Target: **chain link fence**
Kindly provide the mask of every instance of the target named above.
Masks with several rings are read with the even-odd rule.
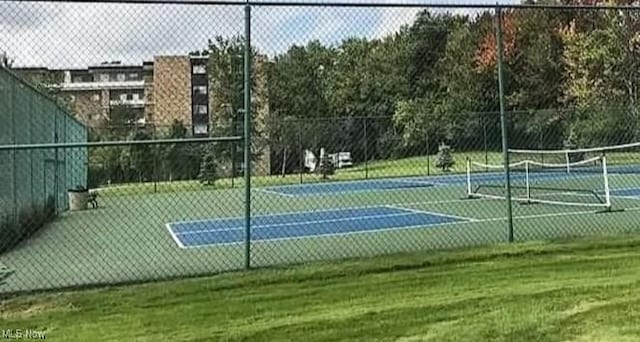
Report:
[[[602,2],[576,8],[573,3],[477,5],[282,3],[104,3],[0,1],[0,230],[0,294],[189,277],[255,267],[304,263],[311,261],[588,235],[637,232],[640,206],[638,92],[640,80],[640,9],[609,6]]]
[[[3,162],[0,186],[0,227],[3,238],[0,242],[0,251],[6,251],[32,234],[60,213],[68,209],[66,190],[78,186],[86,186],[87,170],[86,171],[87,155],[84,147],[70,149],[29,150],[7,149],[0,151],[0,158]],[[53,100],[22,81],[17,77],[4,69],[0,69],[0,106],[4,109],[0,112],[2,123],[2,134],[0,134],[2,145],[22,145],[86,141],[87,132],[85,126],[76,120]]]

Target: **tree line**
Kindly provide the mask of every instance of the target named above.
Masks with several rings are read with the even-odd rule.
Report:
[[[448,143],[458,150],[499,147],[500,140],[495,17],[493,9],[467,15],[444,13],[426,10],[419,13],[413,23],[388,36],[374,39],[349,38],[336,45],[324,45],[314,40],[303,46],[297,45],[272,59],[268,78],[272,145],[279,151],[296,144],[289,121],[325,118],[354,118],[370,116],[387,118],[368,132],[371,138],[369,153],[373,158],[425,154],[425,138],[435,147],[440,142]],[[639,140],[638,93],[640,82],[640,10],[530,9],[503,9],[503,21],[505,94],[507,110],[514,113],[509,120],[511,147],[553,148],[606,145]],[[329,146],[339,140],[356,142],[362,139],[362,124],[327,127],[313,135],[307,133],[303,146]],[[588,4],[638,5],[638,1],[592,1]],[[549,5],[581,5],[586,1],[537,1]],[[363,144],[351,143],[352,150],[362,148]]]
[[[269,154],[272,172],[278,172],[286,153],[288,161],[286,172],[296,171],[302,157],[300,146],[316,151],[323,146],[332,149],[348,148],[357,159],[366,154],[369,159],[396,158],[435,152],[441,141],[457,150],[500,149],[500,130],[495,23],[495,12],[488,9],[466,15],[425,10],[417,14],[413,22],[386,36],[378,38],[348,38],[336,44],[324,44],[316,40],[292,46],[285,52],[268,58],[253,48],[254,72],[252,82],[254,97],[254,154]],[[503,10],[504,70],[506,105],[510,115],[508,124],[512,147],[549,148],[608,145],[638,140],[640,133],[639,109],[640,73],[640,10],[586,10],[567,7],[563,9],[524,8]],[[201,53],[209,56],[212,132],[218,136],[242,132],[242,63],[243,39],[215,37]],[[239,159],[231,148],[212,152],[223,165]],[[176,153],[175,158],[189,157],[196,174],[202,157],[195,153]],[[555,5],[578,5],[587,3],[581,0],[549,0],[532,2]],[[606,1],[590,0],[588,4],[638,5],[639,1]],[[136,169],[138,153],[131,152],[123,158]],[[364,117],[375,117],[367,122],[367,141],[363,142]],[[197,176],[182,173],[178,178]],[[191,165],[179,160],[177,166]],[[175,130],[168,136],[180,136]]]

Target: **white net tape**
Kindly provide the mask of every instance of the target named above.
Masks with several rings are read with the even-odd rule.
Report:
[[[598,156],[586,160],[570,163],[545,163],[532,160],[526,160],[510,164],[509,163],[509,168],[515,168],[528,165],[532,165],[545,168],[573,168],[593,163],[602,160],[602,156]],[[478,168],[491,169],[504,169],[504,166],[501,164],[487,164],[476,162],[471,161],[470,165]]]
[[[585,153],[602,152],[620,150],[628,149],[633,148],[640,147],[640,142],[636,142],[632,143],[619,145],[608,146],[589,148],[575,149],[553,150],[540,150],[518,149],[509,149],[508,153],[521,154],[572,154]]]
[[[492,169],[504,169],[504,165],[500,164],[487,164],[470,161],[471,165],[475,166],[479,168]],[[522,161],[520,162],[509,164],[510,169],[511,168],[515,168],[520,166],[524,166],[528,161]]]

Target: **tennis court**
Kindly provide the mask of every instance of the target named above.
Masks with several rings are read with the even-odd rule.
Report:
[[[315,183],[256,187],[252,188],[251,217],[251,266],[258,267],[415,251],[503,243],[507,241],[507,212],[503,193],[505,176],[501,171],[483,167],[468,174],[461,173],[446,175],[374,179],[354,181],[319,181]],[[41,289],[200,275],[242,269],[245,264],[245,247],[244,188],[205,188],[195,183],[181,191],[150,193],[119,190],[102,194],[99,209],[64,213],[24,245],[2,255],[2,263],[18,271],[10,278],[3,290],[12,291]],[[625,210],[602,213],[603,172],[596,164],[592,170],[533,169],[528,173],[516,169],[512,174],[513,193],[524,197],[523,185],[529,185],[532,200],[549,200],[561,204],[513,205],[515,241],[636,231],[640,206],[640,174],[610,167],[609,178],[611,208]],[[478,198],[469,195],[469,184],[476,195],[489,195]]]
[[[297,200],[307,204],[313,197],[332,196],[357,196],[378,199],[380,203],[362,207],[309,210],[253,216],[251,223],[251,241],[260,243],[311,239],[406,230],[433,229],[446,226],[462,226],[472,223],[485,223],[506,220],[503,197],[488,193],[475,200],[470,200],[477,194],[470,189],[477,184],[504,192],[504,173],[495,171],[488,173],[484,167],[482,172],[475,173],[425,177],[414,177],[277,186],[258,189],[268,197],[283,196],[291,201]],[[585,215],[599,213],[592,207],[602,207],[606,209],[629,209],[634,212],[640,204],[640,187],[629,187],[609,189],[600,188],[603,178],[602,167],[589,166],[581,169],[550,168],[525,172],[514,171],[511,179],[516,200],[522,188],[527,193],[529,202],[535,201],[542,205],[516,209],[516,218],[521,220],[570,217],[574,215]],[[167,223],[167,228],[176,244],[181,248],[208,247],[238,244],[245,241],[245,220],[241,217],[182,221]],[[615,185],[626,185],[634,183],[639,179],[629,175],[630,166],[613,167],[606,176]],[[385,204],[387,198],[385,193],[405,194],[410,197],[417,194],[424,200],[420,201]],[[611,220],[616,220],[615,213],[609,213]],[[609,191],[606,204],[604,191]]]
[[[380,206],[376,207],[329,210],[279,214],[260,216],[252,218],[252,241],[268,241],[283,240],[295,238],[306,238],[375,232],[398,229],[408,229],[416,227],[426,227],[468,220],[468,218],[391,206]],[[199,247],[242,242],[245,238],[243,218],[193,221],[171,223],[167,225],[177,244],[181,247]]]
[[[374,191],[395,191],[404,189],[419,188],[424,188],[436,186],[450,186],[463,185],[467,180],[467,176],[463,174],[454,174],[452,175],[447,175],[412,177],[401,177],[397,178],[364,180],[331,182],[266,187],[259,190],[265,192],[275,194],[287,197],[296,197],[329,195],[339,193],[348,193]],[[531,179],[539,180],[558,181],[572,179],[594,178],[594,172],[585,173],[581,172],[568,173],[563,170],[556,170],[536,173],[531,174]],[[476,175],[473,179],[480,181],[493,184],[504,184],[504,173],[483,171]],[[512,180],[517,183],[520,180],[524,180],[525,175],[521,173],[513,173]]]

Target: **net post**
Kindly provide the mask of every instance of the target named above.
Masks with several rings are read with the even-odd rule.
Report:
[[[429,137],[428,132],[425,133],[426,139],[426,148],[427,166],[427,176],[430,176],[430,167],[431,169],[430,162],[430,156],[429,152],[430,148]]]
[[[469,157],[467,157],[466,160],[466,170],[467,190],[467,194],[468,198],[471,198],[472,196],[471,175],[471,162]]]
[[[604,182],[605,200],[605,204],[608,210],[610,210],[611,209],[611,205],[610,190],[608,178],[607,159],[605,154],[603,154],[602,157],[603,174]]]
[[[299,184],[303,184],[303,174],[305,166],[304,165],[305,154],[302,142],[302,137],[301,120],[297,119],[296,129],[297,129],[298,148],[299,152]]]
[[[565,151],[565,156],[566,168],[568,175],[570,172],[570,165],[569,150]]]
[[[525,160],[525,172],[526,192],[526,197],[528,204],[531,200],[531,191],[530,187],[529,170],[529,161],[527,160]]]
[[[488,150],[488,140],[487,142],[488,137],[487,132],[486,113],[481,114],[483,130],[484,150],[484,159],[485,165],[489,165]],[[485,167],[485,172],[489,172],[488,167]]]
[[[503,45],[502,22],[502,7],[498,5],[496,7],[496,30],[497,52],[498,83],[499,87],[499,95],[501,122],[503,156],[503,158],[505,173],[506,201],[508,233],[508,242],[514,242],[513,220],[511,197],[511,188],[510,179],[508,145],[508,128],[506,119],[505,106],[504,81],[503,76]]]

